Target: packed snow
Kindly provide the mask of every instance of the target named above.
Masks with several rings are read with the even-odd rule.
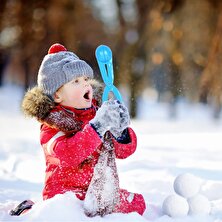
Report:
[[[195,195],[200,191],[201,185],[201,180],[193,175],[189,173],[187,173],[177,176],[174,182],[174,189],[177,194],[180,195],[185,198],[189,198],[194,196]]]
[[[198,214],[203,214],[208,215],[211,211],[211,206],[209,200],[205,196],[201,194],[198,194],[188,199],[189,208],[189,212],[191,215]]]
[[[222,120],[215,121],[211,119],[211,110],[207,107],[200,105],[195,105],[182,102],[177,105],[178,119],[168,119],[167,114],[169,108],[167,104],[158,104],[150,98],[141,98],[138,109],[139,118],[130,122],[138,137],[137,151],[131,156],[124,160],[117,160],[117,165],[120,181],[120,186],[134,192],[143,194],[147,205],[147,209],[142,217],[138,213],[123,214],[117,213],[99,217],[90,218],[84,215],[83,202],[79,200],[70,192],[55,197],[46,201],[42,201],[41,191],[43,187],[45,166],[43,153],[39,143],[39,124],[34,120],[25,118],[20,111],[20,104],[23,94],[22,88],[12,86],[5,86],[0,88],[0,200],[0,221],[101,221],[134,221],[179,222],[222,222],[222,164],[221,160],[222,134]],[[192,197],[187,198],[193,213],[169,216],[162,209],[163,204],[167,197],[178,195],[174,189],[174,182],[177,177],[185,173],[201,179],[200,191]],[[9,216],[8,212],[24,199],[30,199],[36,203],[32,209],[22,216],[16,217]],[[183,188],[188,192],[196,193],[196,184],[191,178]],[[183,204],[179,204],[177,209],[181,210]],[[205,208],[205,213],[199,210]],[[175,207],[175,200],[172,205]]]
[[[189,207],[188,203],[186,199],[178,195],[173,194],[169,196],[163,201],[162,209],[163,213],[173,218],[180,217],[182,217],[187,216],[187,215],[189,211]]]

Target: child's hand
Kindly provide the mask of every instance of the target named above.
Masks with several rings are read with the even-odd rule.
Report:
[[[99,134],[103,137],[106,132],[110,130],[113,131],[118,132],[122,132],[129,124],[129,115],[126,107],[118,101],[114,100],[116,101],[108,101],[104,102],[100,108],[98,110],[95,117],[90,122],[90,123]]]
[[[116,138],[120,137],[124,129],[125,129],[129,126],[130,122],[130,117],[127,107],[123,104],[121,102],[119,106],[121,111],[120,112],[120,123],[119,127],[112,127],[110,130],[110,131],[115,138]]]

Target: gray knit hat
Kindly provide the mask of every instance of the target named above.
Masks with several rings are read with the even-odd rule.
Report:
[[[39,69],[38,76],[38,87],[47,95],[53,97],[54,94],[61,86],[75,78],[79,77],[84,76],[91,78],[93,78],[93,70],[88,64],[73,53],[68,51],[63,45],[59,44],[55,44],[50,47],[47,55],[44,58]]]

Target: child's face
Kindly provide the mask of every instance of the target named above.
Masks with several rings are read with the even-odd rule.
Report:
[[[86,108],[90,108],[92,105],[92,95],[93,97],[92,86],[90,85],[89,78],[87,77],[78,77],[65,84],[55,93],[54,98],[55,102],[59,103],[62,105],[71,107],[79,109]]]

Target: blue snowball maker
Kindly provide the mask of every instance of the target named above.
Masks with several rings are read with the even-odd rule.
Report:
[[[95,51],[97,61],[99,66],[102,77],[103,80],[106,86],[105,87],[102,98],[103,102],[107,100],[108,100],[108,96],[110,92],[114,92],[113,93],[117,100],[122,101],[122,98],[120,93],[117,88],[113,85],[114,79],[113,69],[112,56],[112,52],[110,48],[108,46],[104,45],[101,45],[97,47],[96,52]]]

